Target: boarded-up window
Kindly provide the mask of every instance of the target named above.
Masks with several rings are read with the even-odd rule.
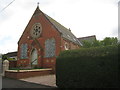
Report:
[[[51,39],[47,39],[45,42],[45,57],[54,57],[55,55],[55,39],[53,38]]]
[[[21,47],[21,59],[25,59],[28,58],[27,53],[28,45],[26,44],[22,44]]]

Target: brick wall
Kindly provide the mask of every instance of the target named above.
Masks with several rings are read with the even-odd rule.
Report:
[[[9,68],[13,68],[17,67],[17,61],[9,61]]]
[[[38,53],[38,66],[41,67],[52,67],[55,63],[55,59],[56,61],[55,57],[48,59],[44,58],[45,52],[45,41],[50,38],[54,38],[56,42],[56,56],[58,56],[60,51],[60,36],[61,38],[60,34],[51,24],[44,16],[44,15],[41,14],[40,16],[36,16],[32,17],[25,30],[23,33],[23,34],[18,43],[18,64],[20,64],[22,62],[27,62],[24,64],[29,64],[30,62],[31,52],[33,48],[36,48]],[[42,32],[40,38],[35,39],[37,40],[37,42],[33,40],[30,34],[30,29],[31,31],[32,25],[35,23],[39,23],[37,22],[41,23],[42,27]],[[28,51],[27,56],[28,54],[28,59],[25,60],[21,60],[20,57],[20,48],[21,44],[24,44],[22,43],[27,43],[28,45]]]
[[[64,46],[66,42],[67,43],[68,43],[70,48],[68,49],[75,49],[79,47],[79,46],[69,41],[62,38],[60,33],[57,31],[55,27],[53,27],[51,23],[47,20],[45,16],[41,13],[42,14],[32,16],[32,17],[25,29],[18,43],[18,60],[17,65],[18,65],[23,62],[24,62],[25,65],[29,65],[30,64],[31,54],[32,51],[34,47],[35,48],[37,49],[38,57],[38,66],[41,67],[51,67],[55,66],[56,58],[56,57],[57,56],[59,55],[60,51],[65,50]],[[56,55],[55,57],[49,58],[45,58],[44,55],[45,57],[45,42],[47,39],[51,39],[49,38],[54,38],[56,43],[55,54]],[[33,40],[30,34],[30,33],[32,26],[36,23],[40,23],[42,27],[42,32],[40,36],[40,37],[35,40]],[[28,58],[23,60],[20,59],[20,55],[21,51],[20,48],[21,44],[25,44],[25,42],[28,46],[28,53],[27,51]]]
[[[68,50],[79,49],[81,47],[76,44],[70,41],[63,38],[61,40],[61,49],[62,51],[65,50],[65,46],[67,43],[68,47]]]
[[[25,78],[37,76],[46,75],[52,74],[52,70],[42,70],[40,71],[33,71],[19,72],[15,72],[9,71],[5,71],[5,77],[17,79]]]

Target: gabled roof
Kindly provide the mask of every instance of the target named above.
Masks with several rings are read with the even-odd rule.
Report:
[[[56,21],[52,18],[45,14],[45,15],[47,18],[54,26],[62,35],[63,38],[64,36],[64,38],[73,42],[79,45],[82,45],[80,42],[71,31],[72,30],[68,29]]]
[[[46,18],[56,29],[57,31],[58,29],[58,32],[62,34],[62,37],[68,40],[70,40],[70,41],[79,45],[82,46],[81,42],[75,37],[76,36],[72,34],[74,33],[70,32],[72,31],[66,28],[55,20],[46,14],[42,12],[39,8],[39,7],[38,5],[32,17],[36,16],[42,13]],[[19,42],[21,38],[20,38],[18,42]],[[23,31],[23,33],[24,33],[24,32]],[[23,34],[22,33],[22,35],[23,35]],[[22,37],[22,36],[21,35],[21,37]]]
[[[72,42],[77,44],[81,46],[82,45],[79,40],[75,37],[75,34],[74,36],[70,29],[68,29],[62,25],[52,18],[46,14],[41,11],[37,5],[37,7],[33,15],[36,15],[42,12],[46,18],[48,20],[49,20],[50,23],[62,34],[62,38],[63,37],[66,39],[71,41]]]

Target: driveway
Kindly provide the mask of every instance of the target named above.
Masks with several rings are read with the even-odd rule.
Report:
[[[29,82],[24,81],[20,80],[13,79],[2,77],[2,88],[50,88],[51,90],[56,88],[54,87],[53,87],[45,85],[35,83]]]
[[[58,87],[56,85],[56,78],[55,74],[53,74],[49,75],[39,76],[27,78],[21,79],[19,80],[30,82],[39,84],[46,85],[54,87]]]

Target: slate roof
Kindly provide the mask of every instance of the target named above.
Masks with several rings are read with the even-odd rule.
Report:
[[[82,45],[79,40],[75,37],[75,34],[74,36],[70,29],[68,29],[53,19],[47,15],[45,13],[45,15],[49,20],[55,27],[62,35],[63,38],[64,36],[64,38],[73,42],[77,44]]]
[[[47,21],[48,19],[50,23],[62,34],[62,37],[68,40],[70,40],[70,41],[75,43],[81,46],[82,46],[81,42],[77,39],[75,35],[71,32],[72,31],[68,29],[62,25],[52,18],[46,14],[41,11],[38,6],[37,7],[33,15],[36,15],[42,12],[45,16],[47,19]]]
[[[5,55],[9,57],[13,57],[17,56],[17,51],[13,52],[10,52],[6,54]]]

